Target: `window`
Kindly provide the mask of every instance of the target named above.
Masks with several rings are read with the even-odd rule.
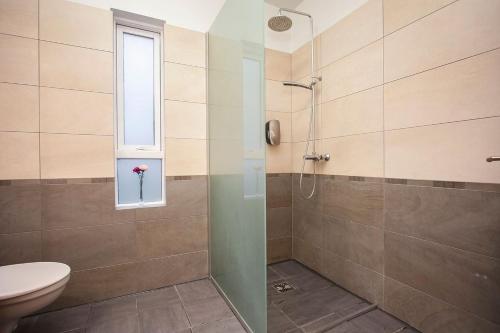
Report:
[[[165,204],[165,182],[164,161],[162,83],[162,24],[155,27],[137,20],[137,15],[115,11],[115,76],[115,182],[116,204],[117,208],[130,208],[158,206]]]

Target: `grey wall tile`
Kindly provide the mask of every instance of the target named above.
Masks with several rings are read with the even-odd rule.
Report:
[[[286,238],[274,239],[267,241],[267,263],[272,263],[281,261],[289,259],[292,257],[292,240],[291,236]]]
[[[284,238],[292,236],[292,210],[291,206],[287,207],[267,208],[267,218],[266,222],[267,228],[267,239]]]
[[[206,216],[192,216],[194,217],[177,218],[161,220],[156,220],[137,223],[137,244],[140,258],[155,258],[162,257],[189,252],[194,252],[204,250],[208,250],[208,229]]]
[[[0,266],[5,265],[36,261],[41,261],[41,232],[36,231],[34,232],[30,232],[11,234],[4,234],[0,235]]]
[[[11,233],[31,231],[36,231],[41,229],[41,189],[40,185],[26,185],[24,186],[0,186],[0,233]]]
[[[322,212],[323,206],[324,197],[323,192],[323,184],[326,177],[319,175],[316,176],[316,182],[315,193],[310,199],[306,199],[303,194],[308,195],[312,189],[314,182],[314,178],[310,175],[305,174],[303,178],[302,183],[304,194],[300,190],[300,174],[294,174],[292,179],[293,193],[293,203],[294,213],[296,209],[301,210],[313,210],[320,213]]]
[[[318,247],[322,247],[323,237],[323,229],[322,216],[320,212],[314,210],[304,209],[299,209],[294,209],[293,220],[293,229],[294,237],[302,239],[305,242],[313,246]]]
[[[466,311],[461,310],[447,303],[428,295],[409,286],[394,280],[386,277],[384,280],[384,310],[392,314],[425,333],[440,333],[444,332],[465,333],[492,333],[500,331],[500,326],[478,317]]]
[[[290,174],[280,174],[271,176],[267,175],[266,180],[266,204],[268,208],[283,207],[287,207],[291,206],[292,198],[292,180]]]
[[[328,216],[324,216],[323,220],[324,226],[324,248],[328,251],[383,274],[384,242],[384,234],[382,229],[357,223],[340,221]]]
[[[324,202],[324,214],[334,217],[341,221],[348,221],[377,226],[382,226],[383,222],[383,184],[379,183],[374,183],[355,181],[339,181],[330,178],[326,178],[323,184]]]
[[[459,248],[500,258],[500,193],[413,186],[392,185],[386,184],[385,195],[386,210],[385,215],[385,223],[386,229],[400,233],[434,241]]]
[[[391,278],[400,281],[413,287],[486,319],[499,323],[498,309],[500,308],[500,262],[492,258],[479,255],[442,245],[388,232],[385,233],[385,275]]]
[[[43,231],[42,236],[42,256],[44,261],[58,261],[68,264],[74,270],[80,270],[113,265],[130,262],[137,258],[136,234],[136,227],[134,223],[124,223],[114,225],[79,228],[71,228]]]
[[[314,270],[322,273],[323,265],[323,249],[310,244],[299,238],[293,238],[293,258]]]

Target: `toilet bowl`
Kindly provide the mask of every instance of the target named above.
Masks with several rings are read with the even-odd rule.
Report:
[[[33,313],[52,303],[63,291],[70,277],[70,267],[64,264],[53,262],[36,262],[32,263],[28,263],[4,266],[0,266],[0,333],[10,333],[16,328],[18,320],[23,317]]]

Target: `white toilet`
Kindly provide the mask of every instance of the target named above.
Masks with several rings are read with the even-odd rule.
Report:
[[[10,333],[16,328],[18,320],[23,317],[33,313],[52,303],[63,291],[70,277],[70,267],[62,263],[50,262],[35,262],[4,266],[0,266],[0,333]]]

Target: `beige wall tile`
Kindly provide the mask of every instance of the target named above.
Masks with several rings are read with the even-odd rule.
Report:
[[[387,82],[445,64],[486,51],[496,48],[500,46],[500,21],[497,16],[500,11],[500,2],[487,0],[462,0],[454,3],[385,38],[384,53],[384,61],[385,81]]]
[[[332,27],[321,34],[321,66],[325,66],[342,57],[347,55],[352,52],[375,41],[383,36],[382,0],[369,0],[368,2],[337,23]]]
[[[191,102],[206,103],[206,69],[202,68],[177,64],[166,62],[165,65],[165,97],[166,99]]]
[[[390,131],[385,133],[386,152],[385,163],[385,176],[391,178],[427,179],[432,180],[480,182],[500,183],[500,170],[498,164],[485,162],[486,157],[499,154],[500,128],[500,117],[437,125]]]
[[[380,132],[374,133],[357,135],[328,139],[323,140],[323,152],[331,154],[331,161],[322,164],[321,174],[328,174],[377,177],[384,177],[383,162],[383,134]]]
[[[180,138],[203,139],[207,139],[207,109],[206,104],[192,103],[175,101],[165,100],[165,136],[169,138]]]
[[[292,113],[292,142],[300,142],[308,140],[310,122],[311,120],[311,110],[309,108],[304,110]],[[315,139],[321,138],[321,126],[322,106],[318,104],[315,109]],[[312,132],[311,135],[312,138]]]
[[[40,0],[40,39],[45,40],[109,51],[113,51],[113,16],[112,11],[84,5],[64,0]]]
[[[39,137],[38,133],[4,132],[0,132],[0,162],[0,179],[34,179],[39,178]]]
[[[47,134],[41,133],[41,150],[40,148],[41,172],[42,178],[81,178],[104,177],[114,177],[114,161],[113,136],[74,135],[60,134]]]
[[[311,69],[311,53],[310,42],[305,44],[298,49],[293,52],[291,56],[292,68],[292,79],[296,81],[301,79],[309,75],[310,77]],[[320,47],[321,41],[319,36],[314,39],[315,47],[314,51],[315,53],[315,66],[314,71],[318,70],[321,66],[320,59]]]
[[[40,85],[42,86],[63,88],[108,93],[113,93],[113,53],[94,50],[40,41]]]
[[[388,34],[439,9],[455,1],[456,0],[422,0],[412,1],[390,0],[384,0],[384,34]]]
[[[378,41],[324,68],[323,72],[323,80],[322,84],[323,96],[323,102],[329,101],[339,97],[354,93],[366,89],[382,84],[383,80],[383,45],[382,41]]]
[[[201,67],[206,67],[206,52],[205,33],[194,31],[169,25],[165,25],[164,30],[165,52],[165,61]]]
[[[0,83],[0,131],[20,131],[33,132],[38,131],[38,122],[39,117],[38,110],[38,88],[32,86]]]
[[[40,122],[41,132],[58,133],[86,134],[109,135],[113,135],[113,94],[108,94],[76,91],[63,89],[47,88],[40,88]]]
[[[0,33],[3,33],[21,36],[33,38],[38,38],[38,0],[2,0],[0,3]]]
[[[207,175],[207,144],[206,140],[186,139],[178,139],[168,138],[166,141],[166,158],[165,162],[166,166],[166,176],[189,175]]]
[[[500,75],[500,51],[496,50],[455,63],[387,84],[384,88],[385,129],[391,129],[409,127],[447,122],[500,115],[500,94],[498,94],[498,79]]]
[[[266,119],[267,121],[272,120],[274,119],[279,121],[280,122],[280,126],[281,142],[291,142],[292,140],[291,125],[291,113],[283,112],[266,111]]]
[[[0,35],[0,81],[5,82],[29,84],[34,85],[38,85],[38,41],[31,39],[5,35]]]
[[[265,94],[266,104],[266,110],[271,111],[290,112],[291,108],[291,88],[285,86],[279,81],[266,80],[265,82],[266,96]]]
[[[266,172],[271,173],[287,173],[291,172],[291,160],[292,144],[284,142],[277,146],[266,146]]]
[[[311,102],[311,90],[295,87],[291,87],[292,97],[292,112],[300,111],[305,109],[310,108]],[[315,95],[315,103],[317,104],[321,103],[322,97],[322,83],[318,82],[314,87]],[[309,85],[311,82],[310,76],[307,76],[297,81],[304,84]],[[317,76],[321,76],[321,72],[316,72],[315,75]]]
[[[371,89],[335,100],[322,105],[322,123],[321,135],[325,138],[380,131],[383,130],[383,87],[376,87]]]
[[[265,78],[269,80],[282,81],[291,80],[291,54],[271,49],[265,48]]]

